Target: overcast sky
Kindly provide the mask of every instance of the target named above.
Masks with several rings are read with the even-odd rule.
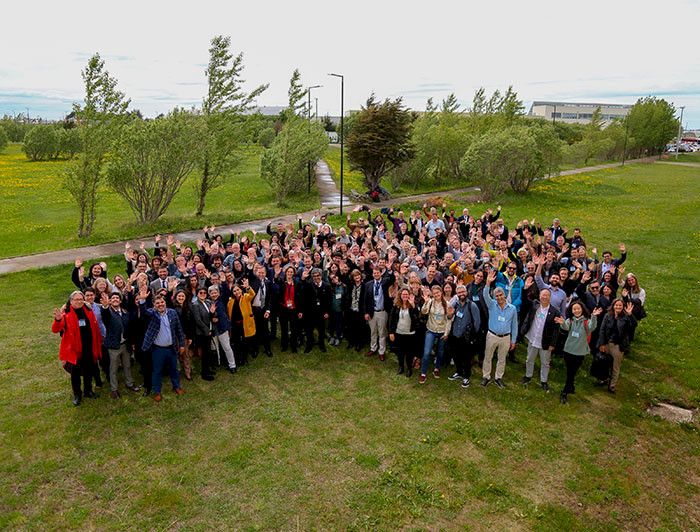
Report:
[[[83,94],[80,72],[92,54],[99,51],[119,87],[147,117],[181,106],[199,105],[206,88],[204,74],[210,38],[218,34],[231,35],[233,52],[244,52],[246,86],[250,88],[269,81],[270,87],[258,100],[258,105],[284,105],[291,71],[299,67],[305,85],[323,84],[312,95],[318,98],[319,114],[340,114],[340,82],[326,73],[345,74],[345,109],[358,109],[373,91],[379,98],[403,96],[409,108],[423,109],[428,96],[438,102],[452,92],[468,107],[476,88],[484,86],[488,93],[512,85],[528,108],[533,100],[615,103],[632,103],[649,93],[686,107],[683,125],[700,129],[700,64],[697,60],[697,32],[700,27],[700,1],[594,0],[583,2],[539,1],[463,2],[435,0],[424,2],[355,0],[351,2],[291,1],[241,2],[123,0],[119,2],[41,1],[4,3],[0,47],[0,114],[25,112],[49,118],[61,118]]]

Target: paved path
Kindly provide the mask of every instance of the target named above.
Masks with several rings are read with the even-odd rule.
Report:
[[[675,165],[693,167],[700,167],[700,163],[677,162],[675,162],[677,161],[663,160],[658,161],[663,163]]]
[[[91,246],[75,248],[10,258],[0,260],[0,274],[18,272],[34,268],[52,266],[74,262],[76,257],[81,257],[85,262],[109,256],[122,254],[124,250],[124,241]],[[327,165],[323,160],[317,164],[316,177],[321,204],[324,209],[335,209],[339,205],[340,195],[332,179]],[[235,231],[255,230],[259,232],[264,232],[268,222],[297,223],[297,214],[290,214],[273,218],[269,218],[216,227],[219,233],[226,234],[231,228]],[[395,198],[384,202],[372,203],[371,209],[415,201],[423,201],[436,196],[448,196],[479,191],[478,187],[471,187]],[[564,171],[559,175],[571,175],[620,166],[622,163],[612,163]],[[183,242],[192,242],[203,236],[201,228],[174,234],[174,238]],[[138,248],[141,241],[145,241],[148,248],[152,247],[152,236],[140,239],[131,239],[132,247]],[[344,197],[344,211],[349,212],[356,207],[348,198]],[[626,161],[627,164],[642,162],[654,162],[655,159],[645,158]],[[301,214],[305,220],[310,219],[314,212],[310,211]],[[700,166],[693,163],[666,163],[693,166]]]

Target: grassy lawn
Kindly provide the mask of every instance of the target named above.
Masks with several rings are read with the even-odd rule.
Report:
[[[664,161],[673,162],[700,163],[700,152],[693,153],[679,153],[676,159],[676,154],[665,154],[665,158],[660,159],[663,163]]]
[[[193,187],[187,181],[174,199],[164,216],[151,225],[137,224],[126,201],[104,185],[101,190],[93,236],[87,239],[77,239],[77,209],[71,196],[62,186],[60,176],[67,163],[62,160],[43,162],[30,162],[22,152],[19,144],[11,144],[0,156],[0,194],[2,201],[0,212],[4,230],[0,240],[0,258],[107,242],[162,233],[191,229],[213,224],[220,225],[292,212],[301,212],[318,207],[318,198],[315,190],[311,196],[299,198],[282,207],[277,207],[273,191],[267,183],[261,179],[259,169],[261,148],[253,147],[246,156],[238,174],[227,178],[222,186],[208,194],[204,215],[200,218],[194,215],[196,204]]]
[[[127,393],[117,402],[102,396],[75,409],[70,403],[70,381],[58,362],[58,337],[49,333],[52,309],[64,301],[71,289],[69,265],[0,276],[0,373],[5,384],[0,390],[0,491],[0,528],[31,530],[97,529],[266,530],[602,530],[700,530],[700,432],[697,426],[676,426],[642,413],[648,405],[662,398],[697,408],[700,397],[699,309],[696,296],[699,284],[700,168],[638,164],[584,175],[568,176],[537,183],[526,197],[507,195],[501,202],[507,226],[526,216],[561,217],[563,225],[581,228],[585,237],[600,253],[622,241],[629,247],[627,270],[635,272],[647,293],[648,318],[641,323],[631,352],[624,360],[616,397],[591,385],[588,356],[567,406],[557,402],[565,377],[563,361],[556,358],[550,379],[552,394],[517,384],[525,371],[520,363],[506,367],[506,390],[474,385],[466,391],[444,378],[422,385],[397,375],[393,356],[383,363],[337,348],[305,355],[282,354],[274,343],[275,358],[259,357],[236,375],[221,374],[213,384],[198,379],[183,384],[187,395],[176,398],[165,384],[162,404]],[[111,273],[124,269],[119,257],[108,260]],[[28,305],[20,290],[42,294]],[[479,215],[485,206],[471,205]]]
[[[387,189],[393,197],[409,196],[442,190],[450,190],[472,186],[472,183],[466,183],[444,182],[437,186],[433,180],[426,180],[419,183],[416,186],[404,184],[399,187],[397,191],[393,190],[389,178],[385,176],[381,181],[380,185]],[[350,165],[346,151],[344,161],[344,189],[349,197],[350,189],[354,189],[363,194],[367,189],[364,183],[364,177],[360,171],[350,171]],[[336,146],[329,146],[326,154],[325,159],[329,166],[332,176],[338,187],[340,186],[340,148]]]

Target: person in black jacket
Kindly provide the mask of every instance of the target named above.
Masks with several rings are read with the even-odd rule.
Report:
[[[479,309],[476,304],[468,299],[467,290],[464,285],[459,285],[456,290],[458,300],[452,305],[455,310],[450,334],[448,338],[447,347],[451,353],[456,365],[456,372],[447,380],[462,380],[462,387],[466,388],[470,386],[471,368],[474,356],[474,340],[481,328],[481,317]]]
[[[274,279],[278,287],[278,300],[279,306],[278,313],[280,322],[281,336],[281,351],[285,353],[290,345],[292,353],[297,353],[298,340],[300,332],[300,321],[302,314],[301,310],[302,292],[302,287],[301,282],[295,280],[297,269],[291,265],[286,267],[283,279],[278,278]]]
[[[129,314],[121,308],[122,298],[120,292],[114,292],[109,297],[103,292],[102,297],[102,307],[101,317],[106,330],[106,335],[103,342],[108,351],[110,360],[109,371],[109,378],[112,398],[119,398],[117,371],[121,361],[127,388],[137,392],[140,388],[134,384],[131,372],[130,356],[131,338],[129,334]]]
[[[256,346],[253,351],[252,356],[256,359],[259,348],[262,345],[268,357],[273,356],[270,346],[270,341],[268,325],[271,312],[271,304],[274,291],[272,283],[267,277],[267,271],[266,267],[260,264],[256,264],[253,269],[255,277],[254,282],[250,284],[256,295],[252,302],[252,307],[254,315],[256,330]]]
[[[557,343],[560,327],[553,319],[561,316],[559,310],[550,304],[550,290],[545,288],[541,290],[539,302],[534,302],[520,328],[520,336],[528,339],[528,344],[526,366],[526,373],[521,383],[527,384],[531,380],[534,373],[535,360],[539,354],[541,364],[540,377],[542,390],[549,391],[548,378],[550,366],[551,354]]]
[[[201,357],[201,373],[202,379],[209,381],[214,380],[214,355],[211,344],[212,342],[212,326],[211,319],[213,314],[211,301],[207,299],[208,289],[200,286],[197,290],[197,298],[191,305],[191,312],[194,324],[195,336],[195,342],[200,353]]]
[[[319,268],[314,268],[311,273],[311,280],[305,281],[303,291],[304,303],[305,301],[303,316],[305,318],[306,346],[305,353],[309,353],[314,345],[314,329],[318,330],[318,344],[321,351],[326,353],[325,342],[325,333],[326,327],[325,322],[328,318],[331,306],[331,294],[330,285],[322,281],[322,272]]]
[[[484,300],[483,292],[486,288],[485,281],[485,275],[483,269],[477,269],[474,274],[474,280],[466,286],[467,292],[467,298],[475,304],[479,310],[480,316],[480,329],[474,332],[473,343],[475,352],[478,353],[478,359],[480,364],[483,362],[485,350],[486,334],[488,327],[488,308]]]
[[[416,340],[419,321],[419,312],[415,305],[415,297],[408,288],[401,288],[398,293],[390,314],[388,323],[389,339],[394,345],[394,349],[397,355],[399,366],[398,375],[403,373],[406,366],[406,377],[410,377],[412,373],[412,361],[417,351],[415,346],[421,343]]]
[[[596,279],[589,281],[592,276],[591,272],[586,271],[582,276],[581,281],[576,290],[576,293],[588,310],[589,309],[593,310],[600,308],[605,312],[610,308],[610,300],[602,294],[601,285],[600,281]],[[602,324],[602,319],[597,321],[596,328],[591,332],[590,347],[591,354],[598,351],[597,342]],[[585,290],[588,286],[588,291]]]
[[[231,330],[232,326],[228,316],[227,307],[220,295],[220,291],[218,286],[213,285],[208,288],[208,294],[211,301],[211,307],[212,337],[216,348],[214,352],[215,356],[214,365],[226,366],[232,374],[236,373],[236,364],[231,343]],[[222,351],[225,356],[220,356]]]
[[[611,355],[613,359],[612,371],[609,383],[608,389],[611,393],[615,393],[620,371],[621,363],[625,353],[629,352],[631,335],[637,323],[632,314],[634,306],[630,301],[625,308],[623,299],[617,298],[612,303],[610,309],[603,319],[597,344],[600,351]]]

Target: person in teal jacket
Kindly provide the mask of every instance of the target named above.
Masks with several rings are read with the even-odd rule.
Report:
[[[598,315],[602,312],[602,308],[598,307],[594,310],[592,315],[580,299],[574,299],[567,310],[567,318],[558,317],[554,318],[555,322],[560,324],[561,329],[568,332],[564,347],[564,356],[567,373],[566,383],[559,400],[564,405],[567,401],[567,395],[575,391],[574,383],[575,377],[586,355],[590,352],[589,345],[589,336],[596,328]]]
[[[506,301],[516,307],[519,316],[520,314],[522,302],[522,295],[524,288],[524,282],[517,274],[517,265],[513,262],[509,262],[506,267],[506,275],[499,271],[496,279],[495,286],[502,288],[506,296]],[[508,354],[508,360],[513,363],[517,362],[515,355],[515,349],[511,349]]]

